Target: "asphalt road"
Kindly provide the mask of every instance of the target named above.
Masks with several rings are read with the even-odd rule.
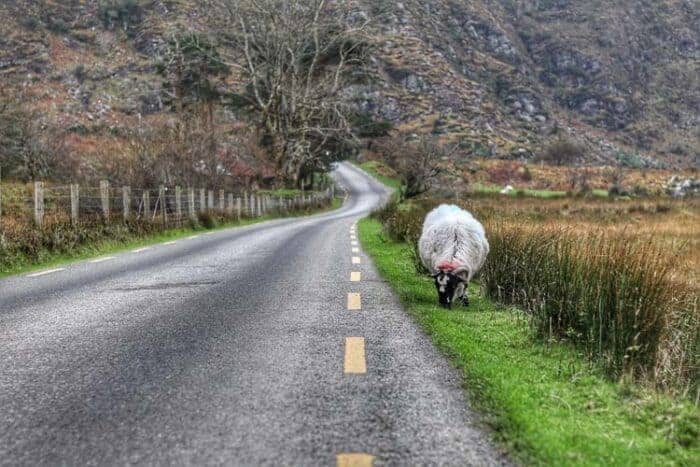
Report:
[[[368,465],[372,455],[375,465],[493,465],[505,462],[478,427],[461,388],[461,378],[399,306],[396,299],[361,250],[353,254],[350,234],[353,224],[386,197],[385,189],[356,169],[342,163],[334,174],[350,195],[341,210],[305,218],[278,220],[114,255],[99,262],[82,261],[43,275],[13,277],[0,281],[0,465],[282,465]],[[358,293],[361,309],[350,311],[348,293]],[[361,281],[350,282],[350,272],[361,272]],[[360,257],[360,264],[352,264],[351,257]]]

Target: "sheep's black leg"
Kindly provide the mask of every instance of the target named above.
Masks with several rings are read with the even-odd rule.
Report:
[[[467,285],[465,284],[460,284],[460,289],[458,289],[459,295],[458,294],[458,299],[463,306],[467,306],[469,305],[469,301],[467,293]]]

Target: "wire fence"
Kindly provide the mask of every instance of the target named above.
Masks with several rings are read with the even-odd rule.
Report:
[[[273,213],[284,213],[311,207],[321,207],[330,204],[335,195],[333,186],[329,186],[323,190],[303,193],[276,195],[269,192],[232,192],[202,188],[187,188],[162,186],[155,188],[114,187],[103,181],[99,186],[51,185],[36,181],[33,185],[0,184],[0,229],[11,220],[32,222],[39,228],[53,223],[90,224],[124,222],[139,222],[177,226],[189,221],[197,221],[200,217],[208,215],[232,219],[261,217]]]

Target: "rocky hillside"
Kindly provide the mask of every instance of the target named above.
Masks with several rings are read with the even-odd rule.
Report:
[[[693,0],[477,0],[468,2],[453,0],[357,0],[351,3],[358,16],[370,19],[370,34],[376,45],[373,60],[374,83],[350,89],[350,98],[365,112],[407,133],[432,132],[461,145],[460,157],[531,158],[559,134],[566,134],[586,145],[588,161],[633,166],[698,166],[700,162],[700,2]],[[76,134],[96,141],[164,112],[154,66],[167,33],[177,27],[212,31],[211,13],[198,2],[179,0],[70,0],[54,1],[4,0],[0,6],[0,77],[4,87],[15,86],[27,93],[46,118]]]

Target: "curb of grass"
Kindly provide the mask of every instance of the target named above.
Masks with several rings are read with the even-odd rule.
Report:
[[[470,287],[470,307],[448,311],[437,307],[433,283],[415,272],[412,246],[386,239],[380,223],[370,218],[359,222],[358,233],[363,247],[373,260],[382,277],[390,284],[406,309],[463,375],[465,389],[496,438],[506,448],[513,459],[529,465],[696,465],[700,455],[698,443],[700,415],[697,407],[630,384],[616,384],[605,379],[599,370],[574,348],[556,342],[542,343],[533,338],[526,316],[519,310],[496,305],[479,294],[477,287]]]
[[[29,264],[23,263],[5,270],[0,271],[0,279],[12,276],[19,275],[46,268],[61,266],[105,255],[120,253],[136,248],[155,245],[165,242],[184,238],[195,234],[240,228],[268,221],[274,220],[308,216],[329,212],[340,208],[344,202],[341,198],[334,198],[332,204],[328,207],[306,212],[302,211],[288,215],[264,216],[260,218],[236,220],[223,223],[212,228],[200,227],[184,227],[168,229],[141,237],[136,237],[123,241],[116,241],[106,238],[95,243],[82,245],[74,252],[66,253],[55,253],[45,252],[42,260]]]

